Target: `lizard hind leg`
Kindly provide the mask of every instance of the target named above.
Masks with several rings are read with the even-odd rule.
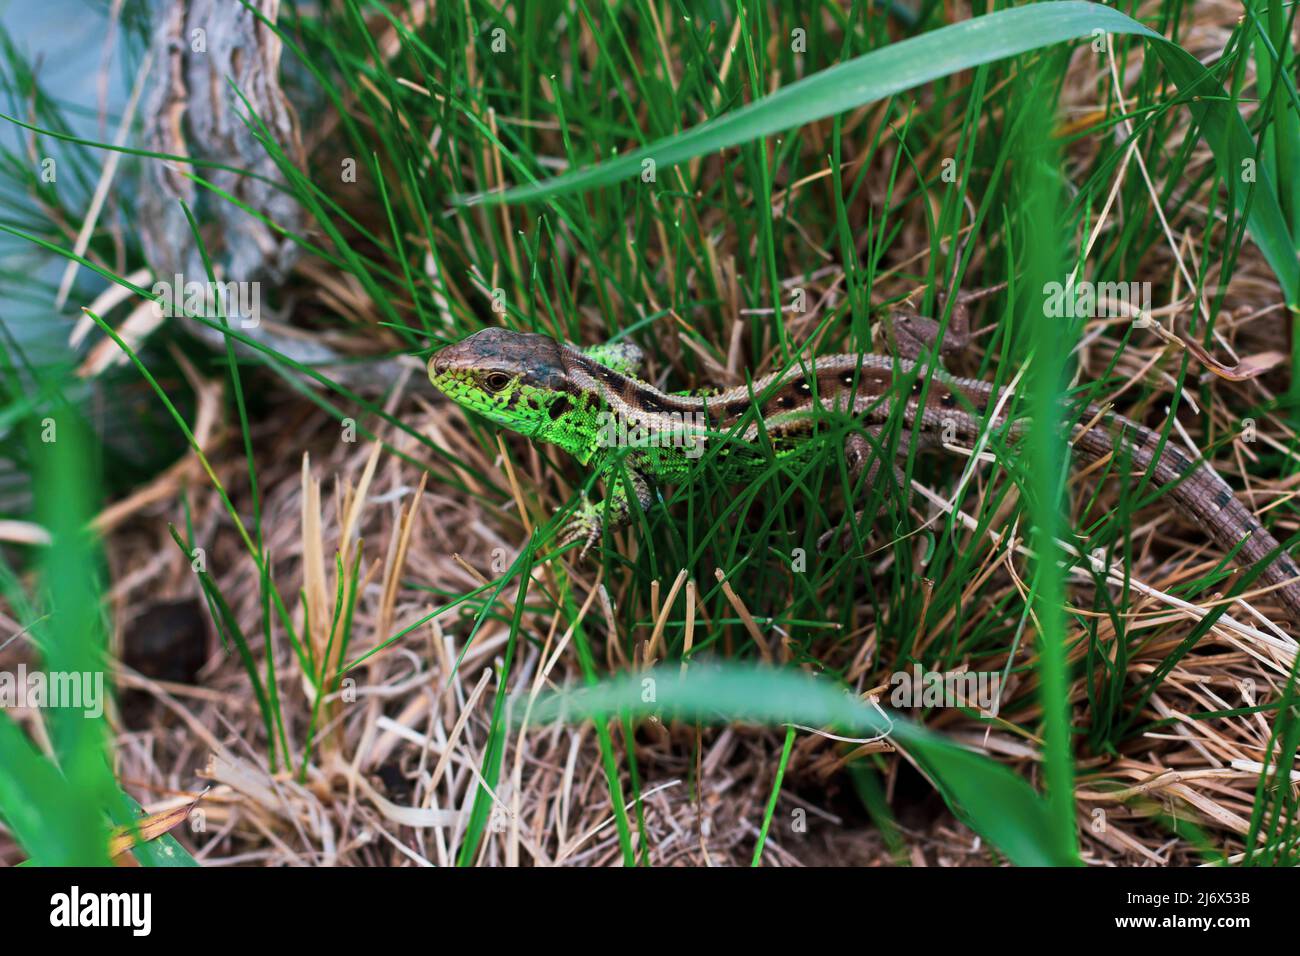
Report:
[[[865,430],[872,437],[859,433],[851,433],[845,440],[844,451],[851,492],[870,495],[871,489],[881,482],[889,483],[880,496],[873,518],[886,508],[891,495],[898,495],[901,501],[907,487],[907,479],[897,460],[885,461],[884,425],[873,425]],[[826,548],[839,530],[841,546],[848,548],[852,545],[852,525],[846,525],[841,529],[833,529],[822,534],[817,541],[819,549]],[[905,433],[899,436],[898,458],[906,458],[910,447],[910,436]],[[866,509],[854,512],[853,525],[860,525],[867,516]],[[865,469],[865,481],[861,480]]]

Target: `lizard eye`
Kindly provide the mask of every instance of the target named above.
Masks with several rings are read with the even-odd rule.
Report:
[[[493,392],[499,392],[503,390],[507,387],[511,380],[510,376],[502,372],[492,372],[485,378],[484,383],[487,389]]]

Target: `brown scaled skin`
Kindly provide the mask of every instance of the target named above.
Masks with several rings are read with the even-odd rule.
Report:
[[[560,346],[554,339],[538,333],[522,333],[489,326],[459,342],[446,346],[431,357],[429,365],[434,376],[452,372],[495,372],[513,377],[523,376],[526,383],[545,388],[557,387],[565,376]]]

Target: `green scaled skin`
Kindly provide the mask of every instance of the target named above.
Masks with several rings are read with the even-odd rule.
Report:
[[[432,385],[463,408],[528,437],[557,445],[581,461],[604,471],[610,500],[602,504],[584,500],[562,535],[561,542],[584,541],[583,554],[599,539],[607,511],[613,527],[627,523],[632,514],[626,486],[614,465],[616,457],[604,436],[614,410],[599,387],[603,379],[624,378],[630,383],[641,362],[642,352],[630,343],[603,344],[581,351],[542,335],[487,328],[432,355],[427,366]],[[633,452],[626,456],[626,471],[643,510],[653,501],[646,472],[672,471],[660,457]]]

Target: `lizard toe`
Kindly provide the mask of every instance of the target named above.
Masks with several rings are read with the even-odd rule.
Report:
[[[559,537],[560,547],[566,547],[576,542],[584,542],[579,552],[579,560],[584,559],[591,548],[600,538],[602,526],[599,515],[591,508],[583,508],[573,514],[569,519]]]

